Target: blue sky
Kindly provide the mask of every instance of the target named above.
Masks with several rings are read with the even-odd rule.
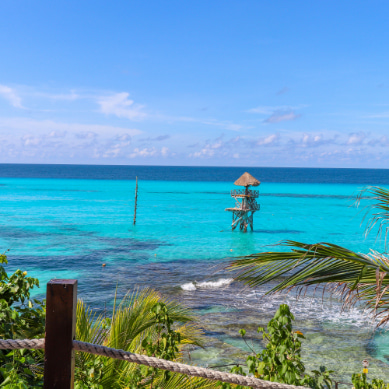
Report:
[[[183,1],[29,1],[1,0],[0,5],[0,163],[58,163],[166,165],[339,167],[389,168],[389,1],[264,1],[193,0]]]

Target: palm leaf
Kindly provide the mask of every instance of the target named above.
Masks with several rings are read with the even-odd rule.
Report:
[[[387,244],[387,237],[389,230],[389,190],[381,187],[370,186],[360,191],[357,197],[356,205],[358,206],[362,198],[368,197],[373,202],[368,205],[364,207],[365,211],[366,211],[362,221],[366,221],[365,230],[365,234],[366,236],[373,230],[375,226],[378,226],[377,238],[384,236],[385,240],[385,248]]]
[[[84,341],[137,353],[142,353],[141,341],[148,335],[154,336],[156,332],[156,320],[150,309],[157,303],[162,301],[167,306],[169,315],[177,325],[176,331],[181,333],[181,348],[186,344],[202,345],[203,339],[203,333],[195,322],[196,318],[190,310],[175,302],[164,299],[159,293],[151,289],[142,289],[128,294],[118,303],[114,302],[110,326],[105,331],[102,325],[105,318],[101,315],[97,315],[79,300],[77,310],[77,339]],[[131,380],[132,375],[138,365],[115,359],[105,358],[101,381],[99,383],[104,388],[114,389],[126,387]],[[154,378],[154,382],[165,388],[212,388],[216,385],[207,380],[186,377],[178,374],[172,376],[168,381],[164,382],[163,372],[159,370]],[[99,361],[104,357],[83,353],[76,353],[76,365],[81,373],[89,360]],[[182,359],[180,353],[178,360]]]
[[[389,320],[389,260],[386,256],[373,251],[368,255],[357,253],[337,245],[326,243],[308,244],[295,241],[285,241],[281,245],[290,249],[286,252],[264,252],[236,259],[229,264],[227,269],[236,272],[235,280],[243,282],[252,288],[273,281],[278,283],[267,293],[273,293],[298,287],[307,287],[313,285],[330,285],[332,293],[340,293],[346,304],[353,304],[360,300],[365,301],[367,305],[381,320],[380,325]]]

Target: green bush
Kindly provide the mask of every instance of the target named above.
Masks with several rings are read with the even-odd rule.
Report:
[[[40,338],[44,337],[45,309],[44,303],[35,299],[30,299],[30,290],[36,286],[39,287],[39,281],[31,277],[27,277],[27,273],[17,269],[12,275],[8,275],[3,265],[8,263],[6,255],[2,254],[0,257],[0,338],[5,339],[27,339]],[[0,386],[3,388],[37,388],[42,386],[43,378],[43,350],[0,350]]]
[[[352,382],[354,386],[355,389],[389,389],[389,383],[385,383],[383,380],[377,379],[373,379],[371,384],[367,380],[367,376],[366,372],[361,374],[353,374],[352,378]]]
[[[334,371],[328,371],[323,365],[317,370],[313,370],[310,374],[306,373],[304,364],[301,360],[301,340],[305,338],[300,331],[293,331],[292,324],[294,317],[287,304],[283,304],[279,308],[267,326],[267,333],[263,327],[258,327],[258,333],[262,333],[262,338],[266,344],[265,349],[258,353],[253,352],[253,355],[248,356],[246,360],[246,368],[244,369],[240,366],[236,366],[230,370],[233,373],[240,374],[245,376],[247,371],[259,379],[299,386],[304,386],[316,389],[330,389],[333,383],[330,375]],[[385,383],[383,380],[373,379],[371,384],[367,380],[367,375],[364,373],[360,374],[353,374],[352,381],[355,389],[389,389],[389,383]],[[223,383],[219,383],[222,389],[229,389],[231,388],[242,389],[242,386]],[[246,331],[242,328],[239,332],[243,339],[245,339]]]
[[[305,339],[302,333],[298,331],[293,331],[292,324],[294,317],[287,304],[283,304],[279,308],[267,326],[267,333],[263,327],[258,327],[258,333],[262,333],[262,338],[266,343],[265,349],[258,353],[254,353],[246,358],[246,363],[248,372],[258,378],[265,380],[299,386],[308,386],[316,389],[331,388],[332,381],[329,375],[333,371],[327,371],[325,367],[321,367],[310,374],[305,373],[305,367],[301,359],[301,339]],[[230,372],[245,375],[246,375],[241,366],[236,366]],[[223,389],[231,388],[232,386],[228,384],[220,384]],[[246,331],[242,329],[239,331],[242,337],[245,337]],[[240,385],[235,388],[242,388]]]

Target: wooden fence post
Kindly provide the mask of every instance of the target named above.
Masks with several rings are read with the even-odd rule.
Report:
[[[44,381],[44,389],[73,389],[74,383],[74,352],[72,342],[75,336],[76,322],[77,290],[77,280],[68,280],[54,279],[47,284],[46,307],[46,323],[45,346]]]

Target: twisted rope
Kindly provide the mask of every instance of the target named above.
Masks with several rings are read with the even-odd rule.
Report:
[[[7,339],[9,340],[0,340],[0,349],[44,349],[45,341],[45,339],[37,339],[11,340]]]
[[[73,345],[75,350],[86,352],[92,354],[123,360],[156,368],[170,371],[187,375],[236,384],[261,389],[296,389],[294,388],[308,389],[306,388],[283,384],[261,380],[253,377],[249,377],[198,367],[146,356],[107,347],[79,341],[73,341]]]
[[[259,389],[308,389],[304,387],[296,386],[261,380],[253,377],[249,377],[188,365],[156,358],[98,345],[79,341],[73,341],[73,348],[78,351],[127,361],[177,373],[230,383],[246,386]],[[24,340],[0,340],[0,349],[44,349],[45,339],[26,339]]]

